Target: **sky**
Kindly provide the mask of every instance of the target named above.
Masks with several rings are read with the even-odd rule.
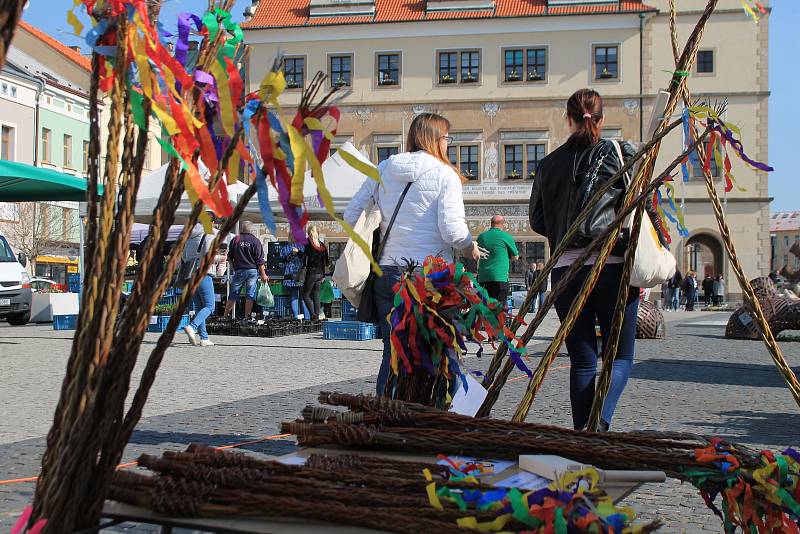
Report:
[[[800,0],[773,0],[769,26],[770,63],[769,70],[771,96],[769,106],[769,163],[776,169],[770,176],[769,194],[774,198],[770,211],[800,210],[800,170],[800,165],[797,160],[792,161],[792,154],[797,153],[796,138],[791,132],[800,122],[800,100],[791,91],[800,89],[800,62],[793,44],[793,32],[800,27]],[[22,18],[69,45],[83,45],[83,40],[73,35],[65,19],[66,9],[54,9],[56,5],[68,6],[72,3],[65,0],[30,0]],[[165,21],[176,20],[176,14],[183,11],[202,12],[207,4],[207,0],[164,0],[160,19]],[[250,0],[237,0],[232,12],[235,20],[241,20],[244,9],[251,4]]]

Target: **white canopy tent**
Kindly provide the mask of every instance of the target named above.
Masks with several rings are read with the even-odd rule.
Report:
[[[339,151],[345,151],[362,161],[372,163],[349,142],[338,148],[337,153],[325,161],[322,166],[325,182],[332,197],[335,211],[339,214],[343,212],[349,202],[367,177],[346,163],[339,155]],[[147,223],[151,221],[153,211],[157,205],[166,176],[167,164],[142,178],[137,198],[135,217],[137,222]],[[317,220],[331,219],[318,197],[316,184],[309,170],[306,174],[304,184],[304,199],[311,218]],[[256,196],[254,196],[245,208],[243,217],[254,222],[262,222]],[[231,202],[235,204],[239,196],[244,193],[248,186],[241,181],[227,186]],[[281,205],[277,199],[277,194],[270,186],[270,205],[277,221],[284,221]],[[185,192],[176,213],[176,222],[180,222],[182,217],[186,217],[191,211],[191,205]],[[205,168],[201,163],[201,172],[208,174]]]

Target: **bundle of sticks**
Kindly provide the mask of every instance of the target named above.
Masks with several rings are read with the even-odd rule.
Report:
[[[282,431],[297,435],[300,446],[315,447],[335,445],[413,452],[437,451],[446,454],[516,460],[521,454],[557,454],[605,469],[640,470],[661,470],[676,478],[681,478],[683,467],[699,468],[703,465],[695,459],[694,450],[708,446],[706,438],[689,434],[663,433],[629,433],[611,432],[599,433],[579,431],[553,426],[464,416],[418,404],[364,395],[321,392],[318,399],[323,404],[346,407],[349,411],[341,412],[325,407],[307,407],[303,413],[305,420],[281,424]]]
[[[431,532],[465,532],[473,526],[493,525],[506,531],[536,531],[547,526],[547,522],[528,512],[518,491],[492,487],[447,466],[358,455],[327,456],[314,454],[307,458],[305,465],[290,465],[192,444],[185,452],[165,452],[160,457],[142,455],[137,462],[157,474],[152,476],[122,470],[115,474],[109,493],[111,499],[148,508],[160,513],[173,516],[255,516],[325,521],[404,533]],[[540,490],[537,503],[535,495],[526,494],[524,498],[532,507],[548,499],[560,499],[564,525],[604,524],[594,510],[609,498],[593,484],[578,491],[578,480],[574,489]],[[615,511],[617,520],[623,517],[624,527],[630,526],[634,514]],[[659,526],[658,521],[642,526],[640,532],[650,532]],[[481,506],[467,506],[467,502],[481,502]],[[601,527],[596,532],[610,532]],[[510,502],[509,495],[513,495],[514,505]]]
[[[764,527],[759,532],[800,532],[800,452],[791,448],[781,452],[758,451],[720,439],[682,433],[642,432],[587,432],[546,425],[463,416],[423,405],[371,396],[321,392],[318,399],[322,404],[348,408],[343,412],[326,406],[305,408],[301,421],[282,423],[282,431],[297,435],[300,446],[311,447],[332,446],[407,452],[439,453],[477,457],[515,460],[523,454],[556,454],[604,469],[621,470],[659,470],[674,478],[691,483],[699,490],[705,502],[723,521],[727,533],[738,527],[750,532],[751,527]],[[718,495],[722,498],[722,511],[713,503]]]

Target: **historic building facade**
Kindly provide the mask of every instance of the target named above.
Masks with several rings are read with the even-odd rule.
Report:
[[[336,142],[351,141],[376,162],[404,149],[404,136],[415,115],[430,110],[447,116],[453,124],[450,158],[470,180],[463,188],[469,225],[476,235],[485,229],[492,214],[504,214],[523,256],[512,269],[519,276],[529,261],[544,259],[549,254],[544,239],[528,227],[527,204],[538,161],[569,137],[564,115],[566,98],[579,87],[593,87],[605,97],[606,137],[637,141],[647,136],[654,100],[674,69],[668,30],[668,1],[474,0],[297,0],[290,2],[254,2],[243,25],[250,53],[248,80],[254,90],[280,50],[284,55],[284,67],[289,85],[283,101],[289,107],[298,102],[303,86],[320,70],[347,93],[340,102],[342,113]],[[745,146],[758,158],[767,159],[767,18],[757,26],[743,14],[738,0],[723,0],[705,34],[699,60],[689,82],[695,97],[729,100],[729,117],[743,128]],[[757,276],[769,269],[767,177],[734,162],[734,173],[745,192],[735,190],[726,196],[726,207],[738,251],[748,273]],[[691,234],[686,240],[676,237],[673,248],[683,268],[704,271],[703,258],[715,272],[729,273],[701,179],[694,177],[679,189]],[[678,21],[679,39],[685,39],[706,3],[700,0],[681,0]],[[681,137],[677,133],[663,145],[660,164],[665,164],[680,151]],[[325,229],[329,240],[344,238],[333,224]]]

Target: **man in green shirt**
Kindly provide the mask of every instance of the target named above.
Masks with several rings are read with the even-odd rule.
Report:
[[[520,255],[511,235],[503,230],[504,218],[498,214],[491,218],[491,228],[478,236],[477,240],[478,246],[488,252],[487,257],[480,259],[478,267],[478,281],[487,291],[490,297],[494,298],[505,305],[509,289],[509,281],[510,259],[517,260]]]

